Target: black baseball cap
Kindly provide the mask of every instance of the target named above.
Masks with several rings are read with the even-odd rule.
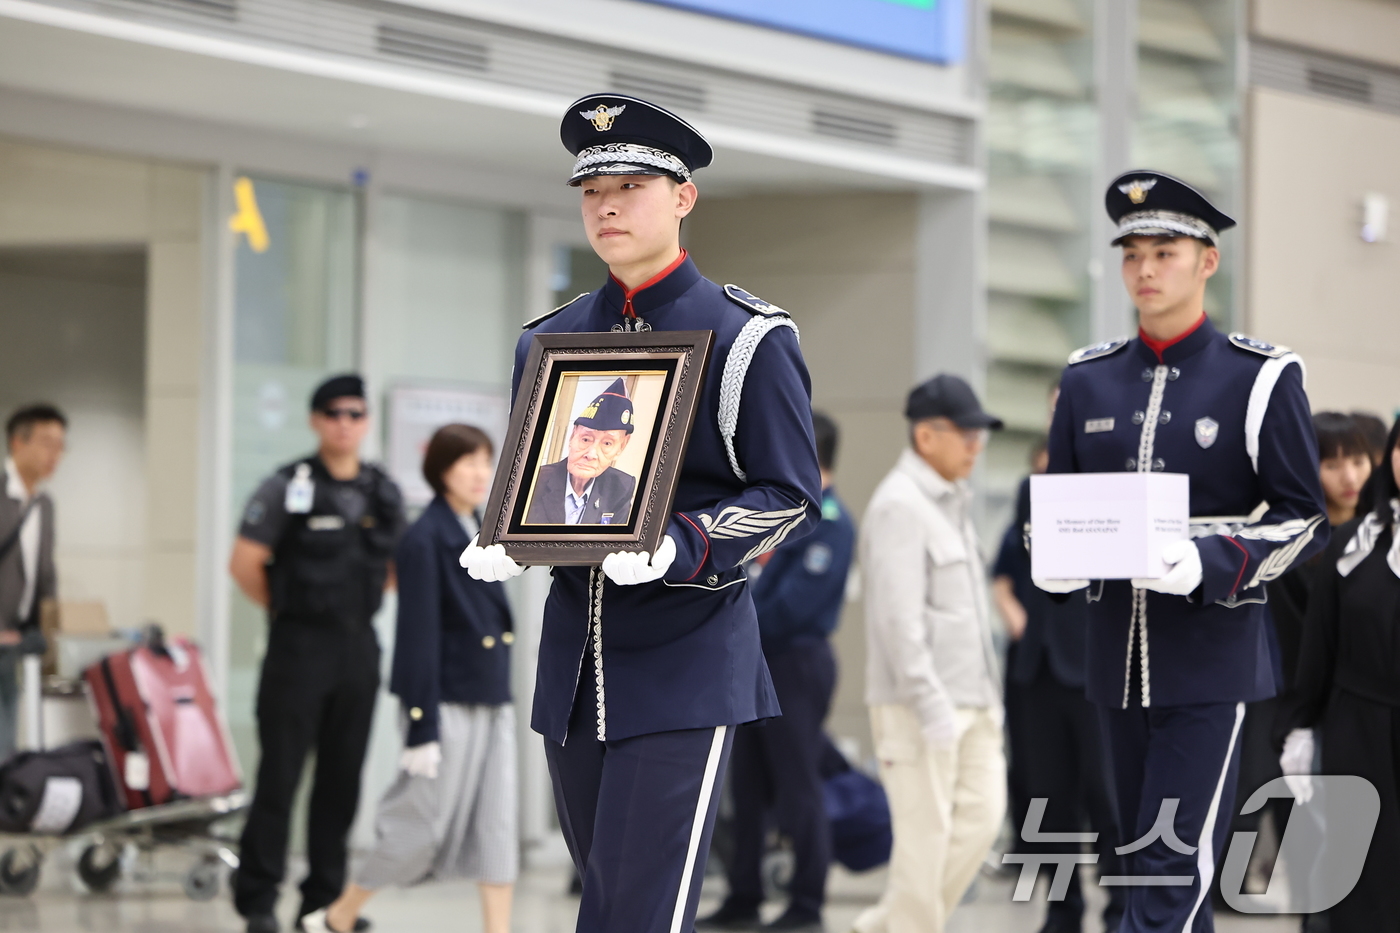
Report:
[[[906,403],[905,415],[911,422],[938,417],[946,417],[962,428],[986,428],[999,431],[1004,425],[1002,420],[984,411],[972,387],[963,379],[955,375],[944,373],[935,376],[911,390]]]
[[[363,380],[358,374],[348,373],[330,377],[321,383],[314,392],[310,400],[310,409],[315,412],[324,411],[332,401],[338,398],[353,397],[362,399],[366,398]]]

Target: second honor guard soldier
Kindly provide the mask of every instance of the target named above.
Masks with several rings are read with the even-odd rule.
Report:
[[[599,94],[576,101],[564,114],[560,137],[577,160],[568,183],[580,189],[583,221],[590,243],[612,272],[603,286],[528,324],[516,350],[517,383],[534,334],[654,330],[712,330],[715,340],[666,535],[655,554],[611,553],[599,567],[555,567],[543,623],[531,726],[543,735],[560,824],[582,881],[578,933],[648,933],[691,930],[735,725],[779,715],[742,564],[807,533],[821,518],[822,494],[811,419],[809,378],[788,313],[738,288],[705,280],[679,243],[679,224],[697,202],[692,172],[711,163],[711,147],[691,125],[656,105],[627,95]],[[478,579],[502,579],[522,571],[499,547],[472,545],[461,560]]]
[[[1071,356],[1051,425],[1048,473],[1160,471],[1190,475],[1190,538],[1162,548],[1169,570],[1161,579],[1036,581],[1043,589],[1064,593],[1088,590],[1087,695],[1099,708],[1116,798],[1127,901],[1119,933],[1213,930],[1210,892],[1233,812],[1244,704],[1272,696],[1276,690],[1264,586],[1325,545],[1328,534],[1302,362],[1285,348],[1215,329],[1203,310],[1206,282],[1219,266],[1218,234],[1235,224],[1196,190],[1161,172],[1133,171],[1114,179],[1105,198],[1122,250],[1122,278],[1138,311],[1139,335],[1084,348]]]
[[[231,557],[230,572],[249,599],[268,610],[269,630],[255,708],[261,754],[253,800],[243,832],[234,901],[250,933],[272,933],[279,928],[273,911],[284,874],[293,799],[309,752],[316,751],[316,767],[308,814],[307,856],[309,873],[301,885],[300,917],[333,903],[345,885],[348,834],[357,809],[361,774],[380,677],[380,649],[371,623],[392,573],[390,561],[404,522],[400,491],[383,470],[360,459],[359,448],[370,425],[363,383],[358,375],[340,375],[324,381],[312,396],[310,422],[320,441],[318,453],[285,466],[264,481],[248,502]]]

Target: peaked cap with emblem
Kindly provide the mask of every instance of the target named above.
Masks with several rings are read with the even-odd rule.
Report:
[[[622,430],[630,435],[634,430],[633,402],[627,397],[623,379],[618,378],[586,407],[575,420],[574,424],[592,428],[596,430]]]
[[[560,129],[561,140],[566,149],[578,158],[567,184],[577,186],[585,179],[602,175],[667,175],[681,182],[690,181],[693,172],[710,164],[713,157],[712,147],[693,126],[669,110],[639,98],[620,94],[592,94],[575,101],[565,112]]]
[[[1179,179],[1157,171],[1137,170],[1122,174],[1109,185],[1105,197],[1105,207],[1111,219],[1118,224],[1118,231],[1111,245],[1118,246],[1129,236],[1183,236],[1196,238],[1218,246],[1220,233],[1234,226],[1236,221],[1214,207],[1202,193]]]

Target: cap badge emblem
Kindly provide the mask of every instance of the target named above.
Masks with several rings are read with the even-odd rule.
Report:
[[[620,419],[623,424],[628,424],[630,421],[630,411],[625,410],[620,414]]]
[[[595,110],[578,112],[582,117],[590,122],[598,132],[604,132],[612,128],[616,118],[627,108],[625,104],[609,108],[604,104],[599,104]]]
[[[1211,447],[1217,440],[1220,426],[1215,420],[1209,417],[1204,417],[1196,420],[1194,435],[1199,446],[1203,449]]]
[[[596,417],[598,410],[598,404],[594,402],[584,409],[580,416],[583,418],[592,418]]]
[[[1157,179],[1135,179],[1130,182],[1118,186],[1119,190],[1127,196],[1133,204],[1141,204],[1147,199],[1147,193],[1157,184]]]

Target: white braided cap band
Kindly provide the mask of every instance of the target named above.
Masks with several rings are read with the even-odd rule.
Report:
[[[1129,213],[1120,218],[1117,235],[1110,245],[1117,246],[1128,236],[1186,236],[1205,240],[1218,247],[1219,239],[1218,232],[1198,217],[1184,213],[1162,210],[1145,210]]]
[[[660,149],[631,143],[610,143],[582,149],[568,181],[569,186],[578,186],[584,179],[601,175],[614,175],[641,174],[652,175],[663,174],[675,177],[681,181],[691,181],[691,173],[682,160],[673,154]]]

